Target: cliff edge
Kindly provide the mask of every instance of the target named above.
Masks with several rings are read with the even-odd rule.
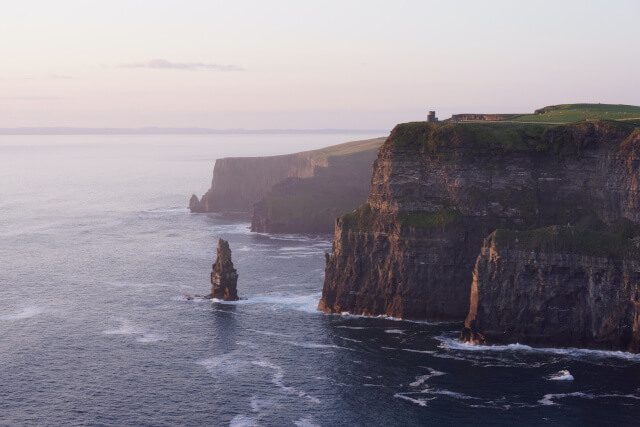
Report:
[[[189,207],[192,212],[214,212],[237,211],[251,212],[253,205],[268,195],[275,185],[284,181],[288,178],[309,178],[317,175],[319,171],[329,166],[331,159],[358,153],[367,153],[375,159],[375,154],[379,146],[384,142],[384,137],[369,140],[355,141],[328,147],[322,149],[285,155],[260,157],[238,157],[217,159],[214,166],[212,182],[209,190],[200,198],[195,195],[191,196]],[[370,165],[364,176],[369,180],[371,170]]]
[[[636,223],[640,221],[639,151],[640,131],[631,123],[599,121],[567,124],[483,123],[410,123],[398,125],[381,148],[374,166],[371,191],[366,204],[337,220],[332,253],[327,263],[325,281],[319,308],[324,311],[374,315],[384,314],[401,318],[432,320],[464,320],[469,312],[473,271],[485,238],[496,229],[527,230],[578,222],[581,218],[594,217],[606,224],[625,219]]]

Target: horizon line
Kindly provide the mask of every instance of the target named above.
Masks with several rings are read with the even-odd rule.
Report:
[[[235,134],[328,134],[351,133],[389,133],[391,130],[375,129],[326,128],[310,129],[288,129],[284,128],[264,129],[246,129],[242,128],[216,129],[196,127],[186,127],[166,128],[151,126],[150,127],[130,128],[112,128],[66,127],[26,127],[0,128],[0,135],[190,135]]]

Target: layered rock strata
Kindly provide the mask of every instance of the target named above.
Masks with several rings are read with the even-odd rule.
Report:
[[[545,125],[502,123],[410,123],[397,126],[380,150],[374,166],[371,192],[365,206],[337,220],[332,253],[326,267],[325,283],[319,308],[325,311],[375,315],[383,314],[406,318],[430,320],[463,320],[468,313],[473,270],[485,237],[498,228],[526,230],[557,224],[573,223],[587,217],[594,217],[607,224],[624,218],[637,223],[640,219],[639,167],[640,133],[633,125],[609,122],[582,123],[567,125]]]
[[[536,346],[583,347],[640,352],[640,249],[628,238],[604,232],[555,226],[546,229],[524,232],[497,230],[486,239],[475,266],[471,291],[471,307],[460,338],[473,343],[522,343]]]

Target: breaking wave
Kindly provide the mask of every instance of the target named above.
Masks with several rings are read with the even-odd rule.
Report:
[[[477,345],[459,342],[457,339],[440,336],[435,338],[441,341],[440,347],[446,349],[480,352],[517,352],[544,353],[571,357],[572,358],[618,358],[636,362],[640,362],[640,354],[636,354],[620,351],[615,351],[569,348],[537,348],[522,344],[494,345]]]
[[[572,376],[568,370],[562,370],[548,377],[548,380],[561,381],[573,381],[574,379],[573,374]]]
[[[636,400],[640,400],[640,396],[633,394],[618,394],[614,393],[604,394],[595,394],[580,392],[573,392],[571,393],[567,393],[547,394],[543,396],[544,397],[537,402],[543,405],[559,405],[555,400],[567,398],[579,398],[592,400],[596,399],[613,398],[619,398]]]
[[[211,300],[216,303],[230,305],[237,305],[241,306],[246,305],[252,305],[263,304],[272,306],[275,309],[288,309],[310,313],[318,313],[317,307],[322,293],[315,293],[308,295],[269,295],[249,297],[249,298],[236,301],[226,301],[215,299]]]

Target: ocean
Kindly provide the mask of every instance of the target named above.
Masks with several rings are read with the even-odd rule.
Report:
[[[331,315],[316,311],[323,284],[324,253],[330,251],[332,235],[274,235],[250,233],[247,213],[190,214],[186,208],[191,193],[202,195],[209,186],[214,160],[219,157],[285,154],[379,135],[0,136],[0,425],[90,425],[115,426],[150,425],[279,426],[604,425],[634,425],[640,418],[640,355],[571,349],[535,349],[520,345],[480,347],[457,343],[461,323],[435,324],[347,315]],[[228,303],[183,299],[185,295],[206,294],[210,290],[209,275],[220,237],[229,241],[238,275],[240,301]]]

